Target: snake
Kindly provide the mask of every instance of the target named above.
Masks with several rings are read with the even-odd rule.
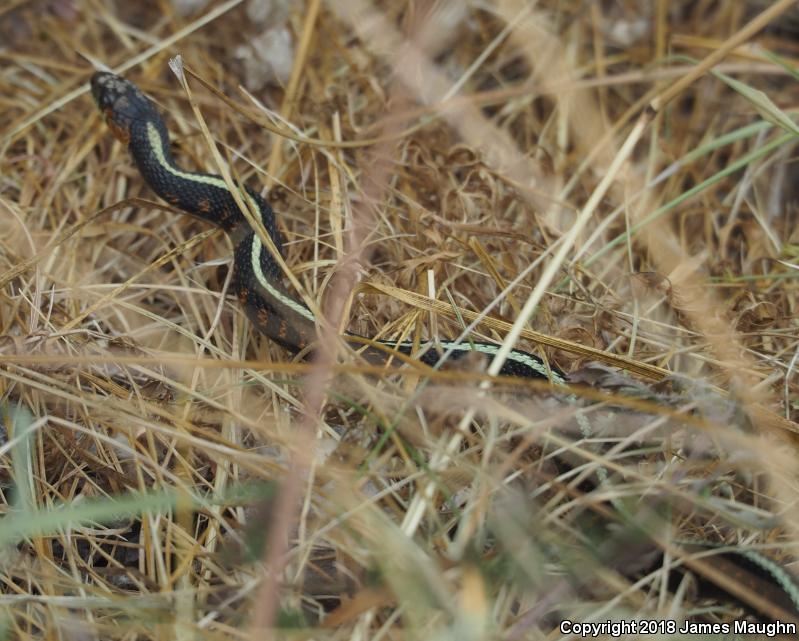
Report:
[[[177,164],[171,152],[169,132],[155,104],[132,82],[111,72],[99,71],[92,76],[90,86],[94,102],[115,138],[125,145],[145,183],[162,199],[184,213],[220,228],[229,236],[234,247],[233,287],[248,318],[258,331],[294,354],[313,354],[312,345],[317,336],[317,321],[315,313],[284,286],[280,266],[241,211],[226,181],[220,175],[186,170]],[[468,354],[479,354],[489,361],[499,352],[500,345],[483,342],[438,341],[437,349],[423,349],[417,354],[414,342],[370,339],[347,331],[342,338],[354,347],[359,347],[361,356],[373,364],[388,364],[394,353],[398,352],[433,367],[438,366],[444,354],[456,361]],[[752,550],[732,549],[721,552],[719,556],[733,563],[728,575],[754,573],[753,586],[760,577],[762,582],[755,589],[762,594],[771,586],[770,601],[792,614],[799,613],[799,583],[794,575],[778,563]],[[509,352],[499,375],[548,380],[556,385],[567,386],[567,375],[537,356],[515,348]],[[233,182],[240,198],[258,217],[281,256],[283,244],[273,209],[259,193],[246,185]],[[694,541],[692,545],[707,548],[720,546],[709,541]]]
[[[177,164],[171,152],[169,132],[157,107],[133,82],[106,70],[93,74],[90,83],[92,96],[103,118],[116,139],[126,146],[145,183],[161,198],[184,213],[221,228],[229,237],[234,247],[232,286],[249,320],[258,331],[294,354],[314,354],[312,346],[317,336],[317,319],[313,311],[284,287],[280,266],[240,209],[226,181],[220,175],[186,170]],[[342,338],[353,347],[360,347],[359,354],[370,364],[385,364],[392,360],[392,354],[398,352],[432,367],[440,366],[445,355],[454,362],[470,354],[479,354],[488,362],[500,351],[500,345],[478,341],[436,341],[435,347],[429,344],[418,350],[414,341],[396,341],[367,338],[347,331]],[[499,375],[546,380],[565,385],[568,377],[558,368],[547,364],[539,356],[514,348],[508,354]],[[244,184],[234,183],[241,199],[260,220],[276,249],[282,254],[283,244],[273,209],[257,191]]]

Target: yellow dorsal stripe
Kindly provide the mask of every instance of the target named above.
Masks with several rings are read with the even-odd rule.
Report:
[[[220,178],[205,174],[196,174],[182,171],[167,161],[164,151],[164,146],[167,142],[162,140],[160,133],[154,124],[148,121],[147,128],[148,141],[158,163],[168,172],[177,177],[194,182],[211,185],[220,189],[228,191],[227,184]]]
[[[251,265],[253,273],[260,284],[272,297],[278,300],[281,304],[314,323],[316,320],[314,314],[306,307],[294,299],[288,296],[276,288],[264,274],[260,262],[260,256],[262,249],[262,242],[258,236],[254,235],[252,240],[251,251]]]
[[[148,140],[159,165],[176,177],[198,183],[210,185],[229,193],[228,187],[224,180],[219,177],[207,174],[186,172],[179,169],[168,161],[164,152],[164,146],[167,141],[163,141],[157,128],[153,123],[148,121],[147,124],[147,130]],[[240,190],[242,197],[246,199],[253,212],[260,212],[260,208],[245,188]]]

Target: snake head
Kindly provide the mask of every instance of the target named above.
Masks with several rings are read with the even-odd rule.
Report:
[[[109,72],[97,72],[92,77],[90,82],[93,98],[105,121],[116,138],[127,145],[131,137],[131,131],[134,126],[159,117],[156,109],[151,101],[131,82],[119,76]]]

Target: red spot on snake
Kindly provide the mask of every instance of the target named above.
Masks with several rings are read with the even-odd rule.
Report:
[[[127,146],[130,140],[130,134],[129,130],[118,125],[113,119],[114,113],[111,108],[107,108],[104,113],[105,120],[114,137]]]

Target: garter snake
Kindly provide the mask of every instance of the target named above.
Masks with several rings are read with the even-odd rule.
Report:
[[[90,81],[94,100],[114,136],[126,145],[143,179],[153,191],[170,204],[188,214],[222,228],[229,236],[235,248],[233,286],[248,318],[258,330],[294,354],[308,349],[316,336],[316,319],[312,311],[284,287],[279,266],[245,218],[222,177],[214,174],[188,171],[178,166],[171,153],[169,134],[162,118],[155,106],[134,83],[109,72],[97,72]],[[515,348],[509,354],[501,370],[500,375],[545,379],[564,385],[567,377],[557,368],[547,367],[539,357]],[[282,251],[282,241],[272,208],[260,194],[245,185],[237,185],[241,196],[258,215],[278,251]],[[488,361],[498,352],[499,346],[492,343],[440,341],[438,346],[454,360],[471,353],[483,354]],[[370,363],[386,363],[394,350],[412,357],[415,343],[372,340],[386,349],[368,346],[359,352]],[[436,349],[428,349],[414,356],[429,366],[435,366],[441,357]],[[365,339],[355,334],[347,333],[342,338],[360,347]]]
[[[134,83],[109,72],[97,72],[90,81],[94,100],[110,130],[127,148],[145,182],[160,197],[185,213],[222,228],[234,244],[234,288],[248,318],[259,331],[292,353],[299,353],[311,346],[316,336],[316,319],[312,311],[296,297],[290,294],[282,283],[280,268],[241,212],[225,181],[218,175],[185,170],[176,163],[171,153],[169,133],[157,108]],[[735,571],[755,571],[775,589],[773,601],[789,612],[799,612],[799,588],[793,575],[773,561],[751,550],[733,550],[719,555],[732,561]],[[502,375],[545,379],[561,386],[567,382],[566,375],[555,367],[549,367],[537,356],[514,348],[500,371]],[[433,348],[414,356],[414,343],[374,340],[386,348],[365,347],[360,354],[371,363],[386,363],[394,350],[433,366],[440,360],[439,353]],[[260,218],[278,251],[282,251],[282,241],[272,208],[260,194],[245,185],[237,185],[240,195]],[[471,353],[483,354],[489,360],[499,351],[499,345],[482,342],[458,343],[441,340],[440,347],[456,359]],[[364,342],[364,337],[347,332],[343,338],[359,348]],[[696,541],[696,546],[715,547],[711,542]]]

